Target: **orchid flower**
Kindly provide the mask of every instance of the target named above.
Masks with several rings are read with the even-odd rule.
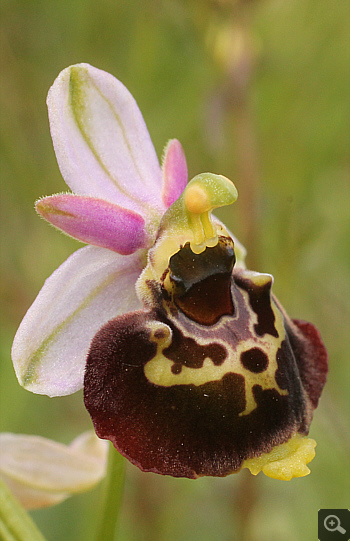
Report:
[[[92,431],[86,431],[72,441],[70,445],[64,445],[42,437],[20,434],[0,433],[0,475],[25,509],[34,509],[54,505],[66,499],[70,496],[90,489],[104,477],[106,466],[106,461],[108,446],[106,441],[98,439]]]
[[[84,400],[99,438],[110,439],[118,451],[144,471],[193,478],[205,475],[224,476],[246,467],[255,475],[261,470],[268,476],[285,480],[310,473],[306,465],[313,458],[316,443],[306,436],[326,378],[328,354],[314,325],[290,318],[272,293],[273,276],[245,269],[245,250],[224,225],[211,214],[213,209],[234,203],[238,195],[234,184],[224,176],[207,173],[199,174],[187,184],[186,158],[178,140],[168,142],[161,168],[141,113],[127,89],[111,75],[83,63],[64,69],[49,91],[48,104],[52,138],[60,170],[72,192],[39,199],[36,206],[38,213],[60,230],[90,245],[75,252],[47,281],[23,321],[15,337],[12,354],[16,373],[21,385],[34,392],[56,396],[72,393],[84,386]]]

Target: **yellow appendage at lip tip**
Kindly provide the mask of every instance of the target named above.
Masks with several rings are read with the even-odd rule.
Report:
[[[276,479],[288,481],[295,477],[302,477],[308,475],[310,471],[306,464],[313,460],[315,453],[316,441],[310,438],[304,437],[299,434],[295,434],[290,440],[272,449],[269,453],[265,453],[258,457],[246,460],[242,463],[242,468],[248,468],[253,475],[257,475],[261,471],[267,476]]]

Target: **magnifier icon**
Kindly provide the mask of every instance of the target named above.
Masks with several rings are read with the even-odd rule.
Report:
[[[346,530],[342,527],[341,528],[340,519],[335,515],[329,515],[325,518],[324,522],[324,526],[327,530],[331,532],[338,531],[342,534],[346,534]]]

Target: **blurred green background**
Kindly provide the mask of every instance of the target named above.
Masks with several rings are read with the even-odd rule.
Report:
[[[223,479],[182,480],[144,474],[129,466],[121,527],[122,541],[314,541],[317,537],[317,509],[349,507],[349,294],[349,85],[349,4],[344,0],[187,1],[183,0],[2,0],[1,177],[2,246],[1,269],[1,430],[38,434],[67,443],[91,424],[80,395],[54,399],[30,394],[18,386],[10,359],[10,347],[16,328],[47,277],[79,244],[54,230],[36,216],[32,205],[38,197],[67,190],[57,166],[50,138],[45,101],[47,91],[60,70],[73,63],[88,62],[115,75],[130,89],[142,110],[159,157],[168,138],[180,138],[186,152],[191,176],[207,170],[228,176],[236,183],[240,197],[235,205],[219,214],[248,248],[248,263],[257,270],[275,275],[275,292],[291,316],[312,321],[320,330],[330,354],[330,376],[309,434],[319,442],[309,477],[283,482],[260,476],[253,478],[246,472]],[[49,541],[92,540],[100,493],[99,488],[49,509],[31,513]]]

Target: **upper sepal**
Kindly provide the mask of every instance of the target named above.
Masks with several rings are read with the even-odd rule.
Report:
[[[162,182],[162,174],[154,148],[141,113],[135,100],[123,84],[111,75],[88,64],[78,64],[69,67],[62,71],[50,89],[47,100],[51,133],[58,163],[63,177],[68,185],[75,193],[104,199],[139,213],[150,223],[159,218],[164,211],[164,205],[161,198]]]

